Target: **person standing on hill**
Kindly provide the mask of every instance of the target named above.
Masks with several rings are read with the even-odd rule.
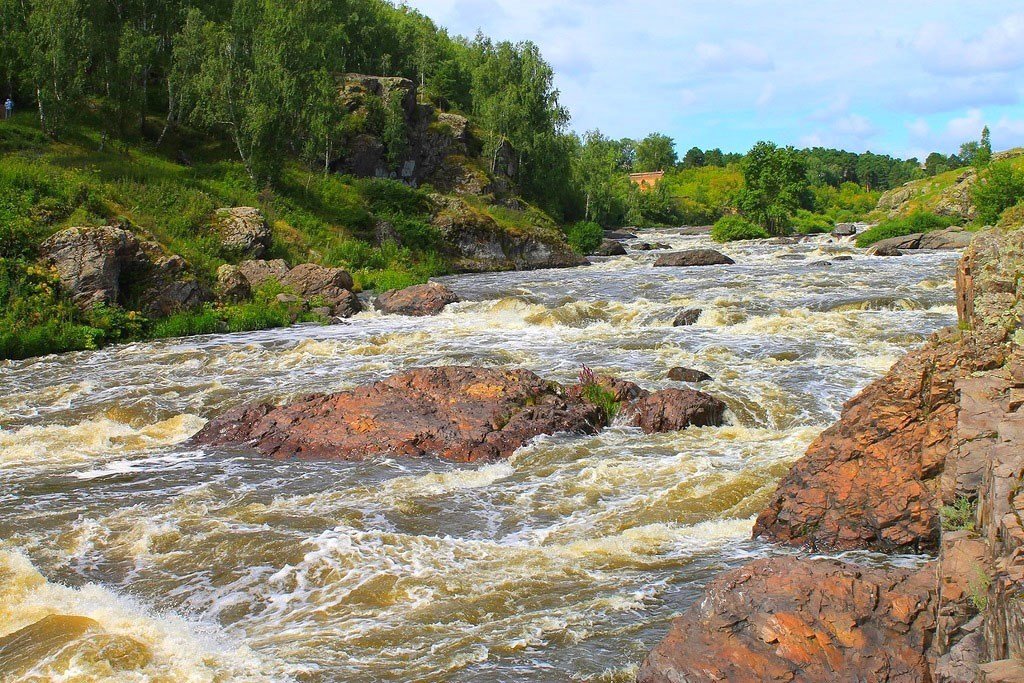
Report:
[[[8,97],[5,102],[4,105],[5,119],[10,119],[13,114],[14,104],[12,98]]]

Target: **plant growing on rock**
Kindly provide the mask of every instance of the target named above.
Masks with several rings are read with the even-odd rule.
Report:
[[[621,405],[614,392],[601,385],[592,369],[583,364],[580,370],[578,379],[582,389],[582,395],[584,399],[601,409],[605,416],[608,423],[612,422],[619,412]]]
[[[975,500],[965,496],[961,496],[951,505],[943,506],[940,510],[941,525],[944,531],[973,531],[975,527],[975,519],[977,504]]]

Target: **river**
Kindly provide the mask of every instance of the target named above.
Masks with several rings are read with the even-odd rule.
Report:
[[[753,519],[790,465],[839,413],[842,403],[936,329],[955,322],[952,279],[957,253],[925,253],[885,260],[821,238],[799,245],[741,243],[724,247],[737,266],[652,269],[656,251],[602,259],[581,269],[458,276],[443,279],[465,300],[435,318],[417,319],[362,313],[347,324],[150,342],[0,365],[0,681],[422,681],[493,682],[629,681],[644,655],[714,574],[772,551],[749,538]],[[202,451],[184,443],[211,417],[245,402],[345,389],[415,367],[442,364],[523,367],[553,380],[573,381],[581,363],[654,389],[679,386],[665,377],[674,365],[703,369],[715,378],[701,387],[729,403],[729,425],[656,436],[617,426],[597,436],[542,437],[503,462],[466,467],[433,460],[383,459],[361,463],[273,461],[245,451]],[[66,620],[51,620],[12,643],[1,638],[50,614],[86,616],[99,623],[82,632]],[[707,238],[666,231],[643,236],[679,248],[709,245]],[[694,306],[705,312],[693,327],[671,327],[676,313]],[[822,265],[837,253],[854,257]]]

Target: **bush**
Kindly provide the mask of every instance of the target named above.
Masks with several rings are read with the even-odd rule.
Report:
[[[211,306],[206,306],[201,309],[194,311],[181,312],[154,322],[148,332],[148,337],[157,339],[211,334],[225,331],[226,327],[220,315]]]
[[[720,243],[744,240],[769,238],[769,235],[765,229],[739,216],[727,216],[720,219],[712,228],[711,235],[713,240]]]
[[[575,224],[567,229],[567,235],[568,242],[571,248],[577,253],[583,255],[591,254],[599,248],[604,238],[604,232],[602,227],[596,223],[584,221]]]
[[[834,228],[834,223],[828,217],[813,213],[809,211],[801,209],[796,214],[792,221],[792,226],[795,232],[804,235],[819,234],[830,233]]]
[[[959,219],[948,216],[942,216],[922,211],[918,211],[905,217],[887,220],[872,228],[862,233],[857,237],[856,246],[863,248],[870,246],[881,240],[918,233],[923,233],[950,227],[959,223]]]
[[[972,189],[972,196],[977,212],[977,221],[984,225],[994,225],[1005,210],[1024,200],[1024,171],[1016,169],[1010,162],[1002,162],[991,166],[979,179]]]

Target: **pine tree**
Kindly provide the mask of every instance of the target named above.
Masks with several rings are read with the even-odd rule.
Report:
[[[980,144],[975,159],[975,163],[978,168],[985,168],[990,164],[992,157],[992,153],[991,136],[989,127],[985,126],[983,130]]]

